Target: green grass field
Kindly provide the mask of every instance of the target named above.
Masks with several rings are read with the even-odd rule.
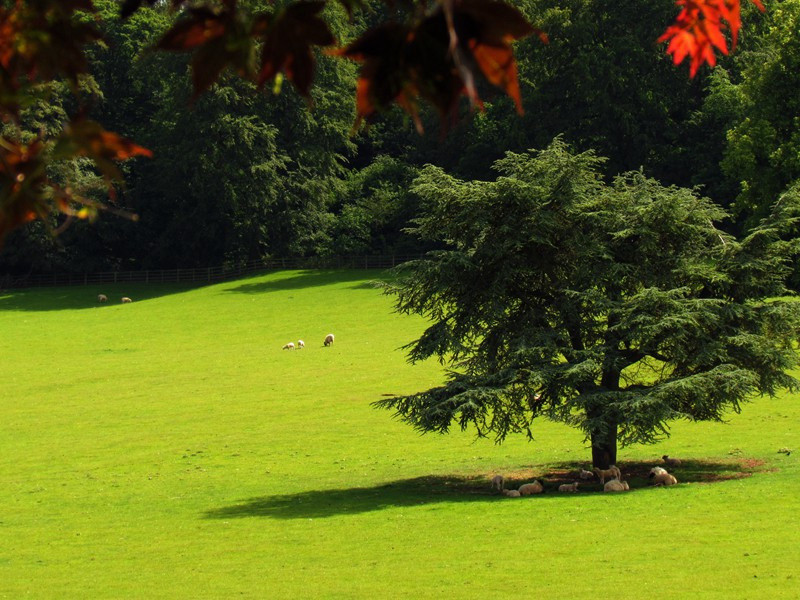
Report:
[[[77,287],[0,293],[0,598],[459,598],[531,596],[550,598],[800,598],[800,404],[791,395],[756,400],[724,424],[674,423],[671,438],[658,446],[622,448],[618,464],[635,476],[665,453],[690,461],[675,473],[684,483],[672,488],[643,488],[616,495],[593,491],[512,499],[490,493],[488,479],[497,472],[519,480],[586,467],[591,456],[578,431],[541,421],[532,443],[518,436],[500,447],[466,432],[422,436],[369,405],[383,395],[413,392],[439,383],[443,372],[437,363],[409,366],[400,347],[422,332],[422,320],[392,314],[391,301],[368,284],[379,272],[277,272],[198,289],[164,286]],[[302,337],[305,350],[281,351],[282,344]],[[321,345],[328,332],[337,334],[332,348]],[[107,306],[94,302],[99,291],[110,295]],[[776,452],[785,446],[796,450],[789,456]],[[122,295],[132,296],[133,304],[119,304]]]

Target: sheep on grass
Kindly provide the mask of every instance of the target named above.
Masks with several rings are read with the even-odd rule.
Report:
[[[333,344],[334,342],[334,334],[330,333],[325,337],[324,342],[324,346],[329,346]]]
[[[629,490],[629,486],[627,482],[614,478],[610,480],[604,484],[604,492],[620,492]]]
[[[505,490],[504,489],[503,494],[508,497],[520,497],[521,493],[517,490]]]
[[[594,472],[600,480],[600,484],[605,484],[606,479],[610,479],[615,478],[620,480],[622,479],[620,470],[614,465],[610,465],[608,469],[602,470],[604,469],[594,468]]]
[[[501,492],[503,492],[505,488],[504,487],[504,483],[505,483],[503,475],[496,475],[492,478],[491,483],[492,489],[496,489]]]
[[[592,479],[590,478],[594,477],[594,473],[593,472],[589,470],[581,469],[579,475],[580,479],[585,480]]]
[[[653,486],[667,486],[674,485],[678,483],[676,478],[661,467],[655,467],[650,470],[649,477]]]
[[[530,483],[524,484],[518,489],[519,493],[523,496],[542,493],[545,490],[541,482],[536,480]]]
[[[563,484],[559,485],[558,490],[560,492],[578,492],[579,482],[576,481],[570,484]]]
[[[661,459],[665,462],[664,463],[670,466],[680,466],[681,464],[681,460],[676,458],[672,458],[667,455],[663,455]]]
[[[303,340],[298,340],[297,347],[299,349],[305,348],[304,347],[305,345]]]
[[[132,299],[128,297],[122,297],[121,299],[121,303],[131,303],[132,301]]]
[[[289,342],[282,347],[283,350],[293,350],[295,349],[295,345],[293,342]]]
[[[97,298],[97,302],[101,303],[105,303],[109,300],[108,299],[107,295],[103,294],[98,294]]]

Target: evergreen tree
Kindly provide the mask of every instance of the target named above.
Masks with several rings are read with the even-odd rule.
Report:
[[[395,296],[398,312],[425,315],[431,326],[409,347],[412,362],[435,356],[452,368],[444,385],[412,395],[381,400],[375,405],[389,409],[421,431],[447,432],[454,422],[464,429],[473,424],[479,436],[494,435],[499,443],[510,433],[530,433],[533,420],[540,415],[581,428],[592,443],[593,464],[603,469],[616,462],[617,444],[652,443],[668,434],[668,422],[677,419],[716,420],[754,396],[797,386],[786,370],[797,362],[794,346],[800,323],[800,304],[771,299],[785,293],[783,283],[798,242],[787,240],[800,219],[800,192],[785,194],[767,219],[740,242],[714,226],[727,213],[690,189],[663,186],[639,172],[619,176],[608,186],[598,174],[602,160],[590,152],[574,154],[558,139],[543,152],[507,155],[495,165],[501,176],[492,182],[459,182],[436,167],[427,167],[412,187],[424,205],[415,233],[426,241],[446,244],[448,249],[429,253],[425,259],[403,265],[385,291]]]

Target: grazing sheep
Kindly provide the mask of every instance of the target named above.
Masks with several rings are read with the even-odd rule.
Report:
[[[545,490],[541,482],[536,480],[531,483],[524,484],[518,489],[519,493],[523,496],[542,493]]]
[[[304,348],[305,345],[303,340],[298,340],[298,344],[297,345],[298,349]]]
[[[680,466],[681,464],[681,460],[676,458],[671,458],[667,455],[665,455],[661,457],[665,464],[672,466]]]
[[[592,479],[590,478],[594,477],[594,473],[593,472],[589,470],[581,469],[579,475],[580,479],[585,480]]]
[[[324,342],[324,346],[329,346],[333,344],[334,342],[334,334],[330,333],[325,337]]]
[[[491,483],[492,489],[496,489],[501,492],[505,491],[504,485],[505,481],[503,475],[497,475],[492,478]]]
[[[614,465],[610,465],[608,469],[602,470],[604,469],[594,468],[593,471],[597,476],[600,480],[601,484],[605,484],[606,478],[610,479],[615,478],[620,480],[622,479],[620,470]]]
[[[505,490],[504,489],[503,494],[508,497],[520,497],[521,493],[517,490]]]
[[[578,492],[579,482],[576,481],[571,484],[561,484],[558,488],[558,492]]]
[[[293,350],[295,349],[295,345],[293,342],[289,342],[282,347],[283,350]]]
[[[98,294],[97,299],[98,302],[100,303],[104,303],[108,301],[108,297],[104,294]]]
[[[663,485],[664,486],[674,485],[678,483],[676,478],[664,469],[659,467],[655,467],[651,469],[649,476],[652,485],[657,486]]]
[[[604,492],[618,492],[625,491],[629,490],[629,486],[627,482],[615,478],[610,480],[604,484]]]
[[[128,297],[122,297],[121,300],[122,303],[131,303],[132,301],[132,299]]]

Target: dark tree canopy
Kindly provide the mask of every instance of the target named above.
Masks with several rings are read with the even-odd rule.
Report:
[[[500,441],[513,432],[531,435],[534,418],[545,417],[581,428],[592,442],[594,466],[605,468],[616,461],[617,444],[652,443],[667,434],[669,420],[719,420],[754,396],[797,386],[786,370],[796,364],[794,345],[800,324],[799,304],[771,299],[784,293],[783,282],[798,244],[789,240],[800,220],[800,194],[797,189],[784,195],[768,218],[739,242],[714,225],[727,216],[722,209],[688,189],[663,186],[639,172],[625,174],[606,185],[597,173],[601,159],[590,152],[574,154],[558,139],[544,151],[508,155],[494,165],[501,176],[490,182],[455,180],[436,167],[427,167],[412,187],[424,206],[415,231],[421,238],[447,247],[397,269],[398,279],[384,289],[395,297],[398,312],[424,315],[431,323],[420,338],[408,346],[411,361],[436,357],[451,368],[445,385],[415,394],[376,402],[422,431],[447,432],[454,423]]]

